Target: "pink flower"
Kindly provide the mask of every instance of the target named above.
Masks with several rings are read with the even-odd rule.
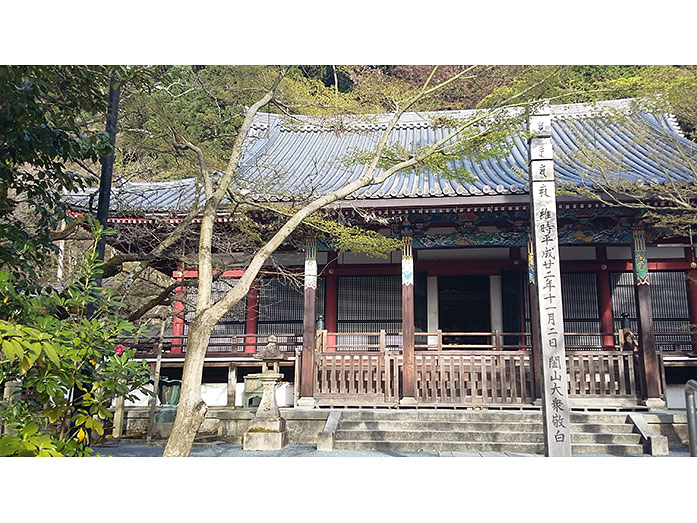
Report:
[[[120,356],[121,355],[122,355],[125,350],[125,347],[122,345],[120,344],[115,347],[114,348],[115,353]]]

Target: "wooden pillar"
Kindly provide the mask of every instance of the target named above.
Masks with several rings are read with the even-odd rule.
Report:
[[[255,280],[250,287],[247,295],[246,316],[245,334],[252,335],[245,338],[245,353],[254,353],[257,349],[256,343],[258,338],[256,336],[258,329],[258,292],[259,284],[258,280]]]
[[[186,289],[185,287],[178,287],[175,289],[175,300],[173,303],[173,313],[172,334],[173,336],[171,350],[172,353],[182,353],[183,345],[183,338],[176,338],[176,336],[183,336],[184,330],[184,321],[185,307],[183,302],[176,299],[185,297]],[[183,272],[181,269],[174,272],[173,276],[180,282],[183,278]]]
[[[691,330],[694,330],[697,323],[697,267],[688,270],[686,274],[687,279],[690,316],[690,322],[693,326]],[[697,265],[693,260],[689,266]]]
[[[660,386],[659,363],[655,348],[651,298],[648,274],[648,262],[646,256],[645,233],[642,228],[632,228],[633,236],[632,251],[635,298],[637,306],[637,312],[639,336],[639,358],[641,367],[642,383],[647,406],[659,408],[666,405],[660,398]]]
[[[690,331],[694,332],[697,328],[697,263],[695,255],[695,249],[692,245],[689,248],[685,248],[685,258],[687,262],[689,262],[690,269],[686,270],[687,291],[689,307],[690,323]],[[695,350],[697,347],[697,334],[693,334],[690,350]]]
[[[316,302],[317,280],[316,238],[307,238],[306,243],[305,270],[304,275],[304,305],[303,328],[303,347],[301,357],[300,395],[299,406],[315,406],[313,398],[314,390],[314,362],[316,338]]]
[[[530,312],[531,332],[531,365],[533,373],[533,400],[539,400],[542,396],[542,374],[541,357],[539,341],[538,305],[537,300],[537,293],[535,281],[534,245],[531,238],[528,243],[528,291]]]
[[[598,296],[600,316],[600,323],[601,331],[607,333],[613,333],[614,329],[611,298],[611,287],[609,275],[606,264],[602,264],[605,268],[597,273]],[[614,346],[614,335],[603,336],[602,342],[605,347]]]
[[[403,397],[399,403],[408,405],[416,403],[415,386],[414,322],[414,268],[411,236],[404,236],[403,240],[402,259],[402,327],[403,349]]]
[[[336,273],[336,269],[338,261],[338,251],[330,251],[328,254],[328,259],[326,275],[325,314],[325,327],[328,332],[333,333],[338,332],[338,278]],[[328,336],[328,345],[336,345],[336,336]],[[326,349],[330,352],[334,352],[336,348]]]
[[[614,328],[611,297],[611,287],[607,263],[607,254],[606,247],[596,247],[596,259],[601,262],[600,270],[596,272],[599,311],[600,315],[600,328],[601,332],[614,333]],[[608,347],[614,346],[614,335],[603,336],[602,341],[603,346]]]

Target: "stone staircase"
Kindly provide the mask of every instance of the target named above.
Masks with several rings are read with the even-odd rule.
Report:
[[[542,417],[540,411],[496,411],[478,410],[456,411],[434,410],[345,410],[334,412],[331,438],[333,449],[342,450],[417,451],[446,452],[501,452],[543,455]],[[572,455],[595,455],[599,454],[625,456],[644,454],[644,443],[646,439],[627,413],[572,413],[571,417]]]

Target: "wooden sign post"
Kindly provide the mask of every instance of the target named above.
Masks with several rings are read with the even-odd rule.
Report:
[[[529,142],[530,193],[531,199],[530,211],[534,250],[535,288],[537,295],[537,316],[542,382],[541,390],[545,455],[551,457],[571,457],[570,422],[568,399],[561,284],[557,227],[557,217],[551,133],[551,118],[549,106],[545,105],[532,112],[528,122],[531,135]]]

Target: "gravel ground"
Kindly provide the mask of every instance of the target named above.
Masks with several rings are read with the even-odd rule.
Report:
[[[215,443],[196,443],[191,452],[191,457],[300,457],[304,458],[315,457],[450,457],[540,457],[539,455],[502,452],[432,452],[422,451],[418,452],[386,451],[353,451],[337,450],[329,452],[317,451],[314,445],[292,444],[280,451],[262,452],[244,451],[241,445],[213,442]],[[143,441],[132,440],[94,447],[95,453],[103,457],[161,457],[164,449],[164,441],[158,441],[149,446]],[[670,450],[670,457],[689,457],[689,450]],[[580,457],[617,457],[609,455],[588,455]],[[638,457],[652,457],[647,455]]]

